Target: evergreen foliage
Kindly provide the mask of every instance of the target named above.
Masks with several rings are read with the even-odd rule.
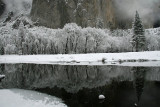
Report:
[[[1,46],[0,51],[0,55],[4,55],[5,53],[4,52],[4,48],[5,47]]]
[[[97,28],[101,28],[102,29],[104,25],[103,19],[99,18],[97,18],[96,26]]]
[[[142,23],[142,22],[137,11],[136,12],[135,19],[133,23],[133,31],[132,44],[133,48],[136,52],[141,51],[143,51],[145,48],[145,42],[146,40],[144,34],[145,33],[144,30]]]

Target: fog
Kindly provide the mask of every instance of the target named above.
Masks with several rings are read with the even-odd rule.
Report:
[[[13,11],[15,15],[16,14],[29,14],[31,9],[32,4],[32,0],[3,0],[3,1],[6,5],[6,12],[5,10],[6,14],[9,12]]]
[[[160,0],[116,0],[114,1],[115,3],[116,13],[118,17],[119,18],[123,20],[125,20],[129,18],[133,19],[135,14],[136,10],[139,12],[140,16],[142,19],[144,23],[153,22],[154,22],[160,19]]]
[[[114,3],[114,7],[117,19],[120,20],[126,21],[126,19],[130,19],[132,20],[134,19],[135,11],[137,10],[139,12],[140,16],[141,17],[144,24],[148,24],[152,25],[159,20],[160,20],[160,0],[112,0]],[[6,5],[6,9],[5,14],[8,14],[8,12],[13,11],[15,15],[16,14],[29,14],[32,6],[32,0],[3,0],[3,2],[8,5]]]

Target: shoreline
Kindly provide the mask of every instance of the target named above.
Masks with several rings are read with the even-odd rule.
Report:
[[[66,54],[48,55],[0,55],[0,63],[3,64],[11,64],[24,63],[37,64],[41,64],[66,65],[109,65],[128,66],[160,66],[160,51],[146,51],[144,52],[135,52],[117,53],[99,53],[81,54]]]

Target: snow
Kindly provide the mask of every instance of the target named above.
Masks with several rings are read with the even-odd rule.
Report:
[[[135,105],[135,107],[139,106],[136,104],[138,103],[133,104]]]
[[[131,29],[125,30],[116,30],[112,32],[110,30],[106,29],[101,29],[86,27],[88,28],[82,28],[74,23],[70,23],[65,25],[63,29],[52,29],[44,27],[34,26],[33,23],[36,23],[31,21],[31,19],[26,16],[21,16],[17,18],[20,20],[25,21],[30,24],[28,24],[24,27],[23,31],[25,35],[22,37],[24,37],[23,44],[23,54],[45,54],[43,53],[51,54],[56,53],[54,54],[60,53],[58,54],[71,53],[90,53],[97,52],[95,53],[112,52],[128,52],[134,50],[131,48],[133,48],[131,43],[132,39],[132,31]],[[21,30],[17,29],[15,29],[11,27],[17,23],[17,20],[12,20],[14,21],[7,22],[5,26],[4,25],[0,27],[0,41],[5,41],[1,43],[4,49],[4,53],[7,54],[18,54],[19,45],[19,41],[17,40],[20,36],[18,32]],[[160,38],[159,34],[160,28],[156,28],[158,29],[147,29],[145,34],[146,36],[146,47],[148,51],[160,50]],[[55,48],[56,49],[51,48],[51,43]],[[37,50],[33,52],[30,51],[33,50]],[[73,46],[71,45],[66,45],[69,44],[73,44]],[[27,45],[30,47],[26,48],[26,46]],[[46,47],[46,49],[43,48]]]
[[[104,95],[99,95],[99,99],[101,100],[106,98],[105,97]]]
[[[0,75],[0,79],[5,77],[5,75]]]
[[[148,51],[144,52],[136,52],[118,53],[101,53],[83,54],[66,54],[48,55],[1,55],[0,58],[0,63],[25,63],[44,64],[51,64],[70,65],[112,65],[131,66],[160,66],[160,51]],[[103,62],[102,64],[102,60],[103,58]]]
[[[62,103],[62,101],[58,98],[50,96],[46,94],[39,93],[34,91],[30,91],[18,89],[3,89],[1,90],[0,91],[0,106],[3,107],[67,107],[66,105]]]

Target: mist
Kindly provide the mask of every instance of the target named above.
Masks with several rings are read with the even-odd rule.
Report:
[[[136,10],[138,11],[143,22],[144,23],[152,23],[152,24],[159,20],[160,20],[160,0],[114,0],[115,4],[116,12],[117,17],[121,20],[132,19],[133,21]]]
[[[121,21],[127,22],[128,19],[133,21],[135,14],[136,10],[138,11],[142,20],[144,24],[151,25],[150,27],[152,27],[155,22],[156,24],[159,20],[159,25],[160,23],[160,0],[112,0],[114,4],[114,8],[116,16],[118,20],[123,20]],[[15,15],[16,17],[18,14],[22,14],[29,15],[32,7],[32,1],[34,0],[3,0],[3,1],[6,5],[5,15],[12,11]]]
[[[8,12],[12,12],[11,11],[15,14],[29,14],[32,6],[32,0],[4,0],[2,1],[6,4],[6,8],[5,13],[8,14]]]

